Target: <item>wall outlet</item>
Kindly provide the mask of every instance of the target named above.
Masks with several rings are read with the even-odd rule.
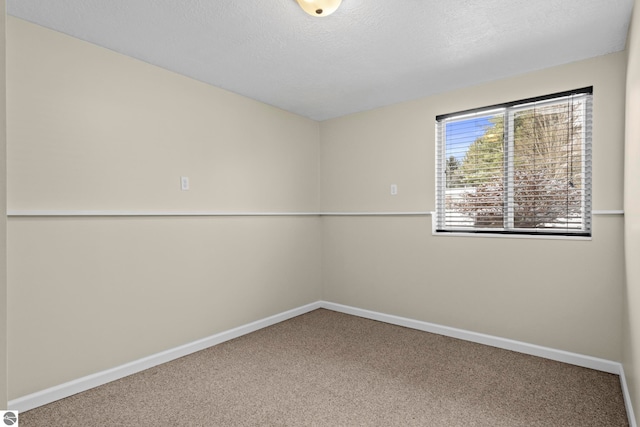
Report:
[[[189,190],[189,178],[185,176],[183,176],[180,178],[181,184],[181,190],[184,191]]]
[[[391,184],[390,189],[390,194],[395,196],[396,195],[398,194],[398,188],[396,184]]]

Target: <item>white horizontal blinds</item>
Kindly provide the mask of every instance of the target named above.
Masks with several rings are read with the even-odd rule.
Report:
[[[514,201],[514,228],[527,228],[572,231],[583,231],[584,203],[585,199],[584,168],[583,158],[586,150],[583,150],[585,121],[584,94],[516,110],[510,113],[514,118]]]
[[[474,229],[475,224],[462,205],[463,199],[472,202],[474,209],[482,209],[484,202],[481,197],[471,201],[474,196],[470,191],[480,182],[499,179],[503,177],[503,165],[502,160],[503,148],[503,135],[501,125],[497,126],[504,116],[504,108],[488,113],[479,113],[452,118],[438,122],[442,144],[438,161],[441,171],[441,187],[438,194],[441,198],[437,217],[439,221],[436,228]],[[502,210],[498,208],[500,217],[502,219]]]
[[[591,235],[591,94],[588,90],[508,104],[498,110],[494,107],[477,110],[472,114],[449,115],[437,119],[438,152],[437,231],[499,232],[506,233]]]
[[[435,221],[435,229],[445,229],[445,207],[446,187],[447,189],[445,172],[446,150],[444,142],[446,139],[446,135],[445,130],[446,126],[444,121],[436,121],[436,203],[436,214],[432,221]]]
[[[591,234],[592,226],[592,121],[593,123],[592,114],[592,96],[590,92],[588,95],[584,96],[582,107],[583,108],[582,115],[584,119],[584,129],[581,135],[582,141],[582,163],[581,167],[582,191],[583,196],[582,203],[582,228],[585,233]]]

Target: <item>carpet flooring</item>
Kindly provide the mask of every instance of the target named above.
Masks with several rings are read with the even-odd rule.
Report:
[[[387,426],[488,426],[601,427],[628,426],[619,376],[513,352],[320,309],[236,339],[44,406],[20,414],[20,426]]]

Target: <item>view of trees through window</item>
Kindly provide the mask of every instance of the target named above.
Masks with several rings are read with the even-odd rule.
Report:
[[[445,140],[444,183],[446,225],[454,227],[517,229],[557,229],[584,229],[586,156],[585,131],[585,99],[569,97],[560,101],[542,103],[538,105],[507,108],[493,113],[448,121],[444,130]]]

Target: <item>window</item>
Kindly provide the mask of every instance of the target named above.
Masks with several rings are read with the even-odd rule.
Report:
[[[591,109],[592,87],[572,91],[436,117],[437,147],[437,180],[435,229],[437,233],[482,233],[591,236]]]

